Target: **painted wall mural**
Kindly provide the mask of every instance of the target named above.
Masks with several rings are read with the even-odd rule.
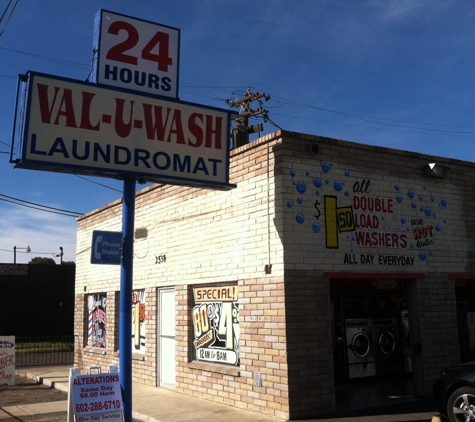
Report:
[[[88,345],[93,347],[106,348],[107,318],[107,298],[106,293],[100,293],[98,294],[94,294],[88,295]]]
[[[236,284],[228,285],[218,285],[197,286],[193,288],[194,305],[192,311],[192,316],[194,332],[194,340],[195,360],[200,361],[217,363],[238,366],[240,362],[239,355],[239,339],[240,335],[239,322],[238,287]]]
[[[362,265],[411,266],[437,258],[437,244],[443,237],[448,224],[446,217],[450,211],[448,199],[434,196],[421,181],[419,186],[416,182],[408,187],[397,184],[384,189],[385,194],[381,194],[381,180],[354,177],[349,170],[334,171],[333,164],[325,162],[321,166],[321,170],[317,175],[305,170],[300,175],[294,168],[290,172],[294,189],[293,196],[287,200],[287,207],[294,212],[296,224],[307,226],[310,233],[320,237],[326,248],[343,250],[342,264]],[[388,253],[381,252],[386,248]]]
[[[145,353],[146,343],[146,299],[145,290],[135,290],[132,294],[132,351],[135,353]]]

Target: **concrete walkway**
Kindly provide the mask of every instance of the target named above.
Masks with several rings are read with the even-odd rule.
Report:
[[[0,409],[0,420],[14,417],[17,418],[24,416],[28,416],[62,412],[67,410],[67,401],[57,401],[53,402],[32,404],[28,404],[12,406],[7,406]]]
[[[231,422],[279,422],[280,420],[266,415],[240,409],[179,393],[170,389],[155,387],[133,383],[133,418],[144,422],[208,422],[213,420]],[[406,422],[423,421],[430,422],[436,413],[428,410],[423,407],[409,406],[405,414],[402,405],[399,412],[390,414],[383,412],[372,412],[362,415],[359,411],[352,415],[334,416],[327,419],[316,419],[313,421],[326,422]],[[41,367],[17,368],[17,374],[36,380],[44,384],[68,393],[69,377],[69,366],[49,366]],[[59,412],[67,410],[67,401],[31,405],[11,406],[8,410],[11,415],[17,415],[35,414]],[[85,370],[80,372],[85,375]]]

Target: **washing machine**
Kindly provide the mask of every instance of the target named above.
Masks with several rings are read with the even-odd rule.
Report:
[[[345,321],[346,335],[348,374],[348,378],[359,378],[373,376],[376,374],[375,366],[374,343],[372,324],[371,319],[348,319]]]
[[[402,352],[402,346],[399,334],[398,324],[396,318],[390,318],[386,319],[375,319],[372,321],[373,333],[376,375],[380,375],[399,374],[403,372],[404,364]]]

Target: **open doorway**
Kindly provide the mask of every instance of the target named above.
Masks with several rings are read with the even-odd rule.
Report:
[[[356,409],[372,405],[386,405],[389,397],[392,404],[395,398],[404,399],[413,399],[414,393],[412,378],[413,371],[410,344],[410,317],[408,307],[408,281],[403,279],[340,278],[329,280],[332,311],[332,327],[335,382],[337,386],[337,402],[350,404],[357,397]]]

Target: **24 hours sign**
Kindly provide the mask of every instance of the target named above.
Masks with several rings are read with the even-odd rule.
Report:
[[[178,29],[126,16],[101,9],[96,16],[96,38],[94,42],[94,49],[97,53],[95,64],[96,81],[102,84],[150,93],[156,95],[178,98],[179,39],[181,34]]]

